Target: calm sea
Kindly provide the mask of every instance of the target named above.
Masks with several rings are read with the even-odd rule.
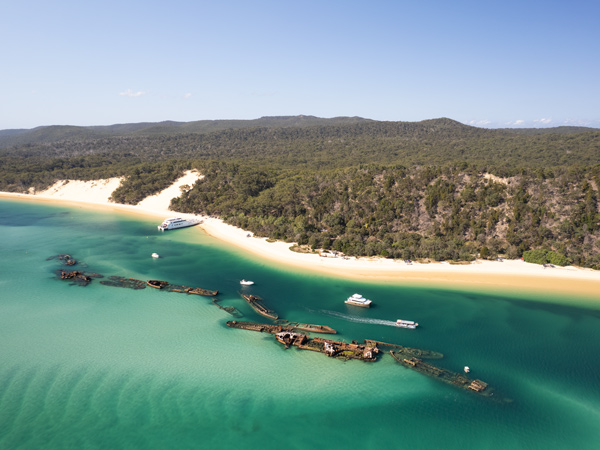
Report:
[[[196,449],[380,449],[384,448],[431,449],[596,449],[600,440],[600,311],[570,298],[538,298],[372,283],[328,277],[278,266],[233,249],[193,228],[159,234],[156,220],[72,207],[0,199],[0,449]],[[282,348],[270,335],[232,329],[224,325],[232,316],[212,305],[209,298],[144,289],[139,291],[103,286],[96,280],[85,288],[56,278],[59,260],[46,258],[66,252],[80,261],[79,270],[143,279],[162,279],[174,283],[219,290],[222,305],[237,307],[249,321],[262,321],[239,296],[241,277],[257,282],[250,289],[287,320],[330,325],[339,331],[338,338],[348,341],[369,338],[443,352],[439,365],[456,372],[469,364],[472,376],[488,382],[507,402],[494,401],[447,385],[402,367],[387,354],[375,363],[333,360],[321,354]],[[375,301],[373,308],[365,310],[344,305],[343,300],[356,291]],[[419,330],[404,330],[391,325],[398,317],[420,322]]]

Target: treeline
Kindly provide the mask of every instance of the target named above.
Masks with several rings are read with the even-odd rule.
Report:
[[[522,170],[519,175],[504,179],[481,173],[464,164],[457,165],[418,167],[368,165],[327,171],[277,171],[226,163],[210,163],[198,168],[206,177],[172,203],[173,210],[221,216],[230,224],[252,231],[257,235],[306,245],[314,249],[331,249],[355,256],[379,256],[404,259],[471,260],[476,257],[495,258],[499,255],[515,258],[532,249],[543,249],[572,264],[600,268],[598,189],[600,182],[600,165],[585,169],[565,168],[550,170]]]

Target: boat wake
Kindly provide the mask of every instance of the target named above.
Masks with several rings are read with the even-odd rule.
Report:
[[[324,310],[319,310],[315,311],[310,312],[316,312],[320,314],[341,319],[352,322],[358,323],[362,323],[376,325],[392,326],[396,327],[396,321],[378,319],[366,318],[358,317],[334,311]]]

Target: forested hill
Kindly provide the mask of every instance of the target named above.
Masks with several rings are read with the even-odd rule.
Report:
[[[95,159],[109,159],[118,165],[136,161],[157,161],[174,159],[197,160],[227,160],[247,164],[257,164],[281,167],[332,168],[374,163],[385,164],[424,165],[464,162],[480,167],[497,167],[509,171],[517,170],[521,167],[536,167],[540,168],[573,165],[587,165],[600,163],[600,130],[566,133],[562,128],[560,133],[518,133],[508,130],[492,130],[467,126],[448,119],[438,119],[419,122],[382,122],[359,120],[354,123],[340,123],[333,125],[309,125],[315,119],[309,118],[298,119],[304,126],[269,126],[237,128],[201,133],[169,134],[146,134],[84,139],[74,129],[72,138],[60,141],[48,139],[41,143],[0,149],[0,155],[20,159],[29,157],[33,163],[41,158],[46,161],[50,158],[60,159],[63,168],[65,158],[85,158],[87,167],[96,165]],[[291,118],[272,118],[263,120],[273,124],[297,123]]]
[[[104,138],[134,136],[170,136],[194,133],[208,133],[231,129],[263,127],[269,128],[344,125],[371,121],[358,117],[352,117],[320,118],[312,116],[298,115],[300,116],[272,116],[249,120],[209,120],[186,122],[167,121],[155,123],[142,123],[120,124],[105,126],[44,126],[31,129],[22,129],[0,130],[0,148],[4,148],[34,144],[45,144],[70,140],[88,140]]]
[[[250,120],[210,120],[187,122],[166,121],[157,123],[136,123],[105,126],[44,126],[31,129],[22,129],[0,130],[0,148],[4,148],[73,141],[87,141],[107,138],[171,136],[182,136],[192,134],[205,134],[228,130],[239,130],[261,128],[269,129],[288,128],[321,128],[322,137],[349,136],[355,137],[361,135],[369,137],[405,135],[408,139],[430,136],[446,137],[451,136],[459,138],[467,136],[496,136],[558,134],[571,134],[597,130],[592,128],[563,126],[554,128],[500,129],[494,130],[471,127],[446,118],[427,120],[419,122],[384,122],[356,117],[319,118],[312,116],[273,116]],[[314,137],[314,133],[308,133],[306,137]]]
[[[600,130],[563,127],[553,130],[494,130],[471,127],[446,118],[415,122],[381,122],[355,118],[321,119],[308,116],[264,118],[251,121],[116,125],[112,127],[54,127],[34,130],[39,141],[0,149],[0,190],[20,192],[43,189],[60,179],[98,179],[125,175],[125,181],[113,195],[114,201],[134,204],[170,185],[186,169],[198,169],[206,178],[186,188],[171,206],[178,211],[217,215],[229,222],[262,236],[297,242],[311,249],[332,249],[359,256],[380,256],[408,259],[461,260],[502,255],[555,264],[571,263],[600,269]],[[20,131],[3,131],[4,137],[18,138]]]

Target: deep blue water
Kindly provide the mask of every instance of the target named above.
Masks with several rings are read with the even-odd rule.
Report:
[[[380,448],[595,449],[600,441],[600,313],[598,309],[540,293],[538,298],[376,283],[330,277],[275,265],[227,246],[195,228],[159,234],[155,220],[81,208],[0,199],[0,449],[129,448],[265,448],[312,449]],[[257,282],[250,289],[287,320],[330,325],[340,331],[336,337],[347,341],[368,338],[443,352],[439,365],[457,371],[469,364],[473,377],[488,381],[500,396],[514,400],[509,403],[495,401],[449,386],[398,365],[387,354],[375,363],[336,360],[317,353],[285,350],[269,335],[231,329],[224,325],[232,317],[212,305],[209,298],[146,289],[137,291],[103,286],[96,281],[84,288],[55,278],[60,261],[46,258],[67,252],[79,261],[81,270],[143,279],[164,279],[174,283],[220,290],[221,304],[237,307],[245,316],[243,320],[266,321],[252,311],[239,295],[241,277]],[[342,301],[356,291],[375,301],[372,309],[351,308]],[[404,330],[390,325],[399,317],[420,322],[418,330]],[[162,256],[157,260],[149,256],[155,251]]]

